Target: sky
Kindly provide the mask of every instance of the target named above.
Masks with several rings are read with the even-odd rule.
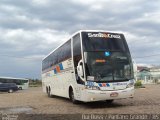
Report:
[[[134,60],[137,64],[145,64],[160,65],[160,41],[159,37],[160,27],[160,0],[0,0],[0,76],[16,77],[29,78],[41,78],[41,64],[42,58],[67,39],[71,35],[75,32],[82,29],[86,30],[97,30],[116,31],[124,33],[132,56]]]

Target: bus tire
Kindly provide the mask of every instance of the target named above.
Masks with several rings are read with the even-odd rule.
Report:
[[[48,96],[48,87],[46,87],[46,92]]]
[[[73,104],[77,104],[78,102],[75,98],[74,93],[72,88],[70,88],[69,91],[69,97]]]
[[[114,100],[112,98],[111,100],[107,100],[105,101],[109,104],[113,103]]]
[[[19,87],[19,90],[22,90],[22,87]]]
[[[49,98],[53,98],[53,95],[51,93],[51,89],[52,88],[48,87],[48,92],[47,93]]]
[[[9,88],[8,93],[13,93],[13,91],[14,90],[10,89]]]
[[[49,98],[50,96],[51,98],[51,90],[49,86],[48,88],[48,94],[47,92]]]

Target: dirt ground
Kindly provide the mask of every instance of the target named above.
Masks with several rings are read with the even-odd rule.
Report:
[[[42,92],[42,88],[38,87],[32,88],[27,89],[29,90],[24,90],[13,93],[0,93],[0,113],[5,114],[10,114],[8,113],[17,114],[42,114],[40,115],[45,114],[43,115],[50,114],[67,114],[65,115],[72,114],[160,114],[160,85],[146,85],[146,88],[142,88],[138,89],[135,90],[135,96],[132,100],[131,98],[126,99],[116,100],[111,104],[107,104],[107,103],[103,101],[99,102],[87,103],[72,104],[68,99],[62,98],[60,97],[48,98],[46,94]]]

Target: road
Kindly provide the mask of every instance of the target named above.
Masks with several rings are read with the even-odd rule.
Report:
[[[146,88],[142,88],[138,89],[135,90],[135,96],[132,100],[131,98],[126,99],[116,100],[111,104],[107,104],[107,103],[103,101],[99,102],[87,103],[72,104],[68,99],[62,98],[60,97],[48,98],[46,94],[42,92],[42,88],[38,87],[27,89],[29,90],[24,90],[13,93],[0,93],[0,113],[7,114],[24,114],[22,115],[29,114],[47,115],[52,114],[67,114],[65,115],[72,114],[160,114],[160,92],[159,94],[160,89],[160,85],[146,85]]]

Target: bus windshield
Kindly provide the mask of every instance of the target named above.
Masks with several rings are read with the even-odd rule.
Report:
[[[88,81],[91,77],[93,81],[93,77],[95,81],[103,81],[101,82],[108,81],[124,81],[128,80],[133,79],[133,68],[130,53],[126,42],[123,34],[110,33],[106,33],[91,32],[87,33],[82,33],[82,39],[84,54],[85,60],[86,76]]]
[[[130,57],[131,56],[126,53],[122,52],[107,52],[111,56],[106,56],[106,52],[90,52],[85,52],[86,59],[85,64],[86,62],[86,70],[87,76],[93,76],[95,81],[123,81],[133,79],[133,74],[131,61]]]

